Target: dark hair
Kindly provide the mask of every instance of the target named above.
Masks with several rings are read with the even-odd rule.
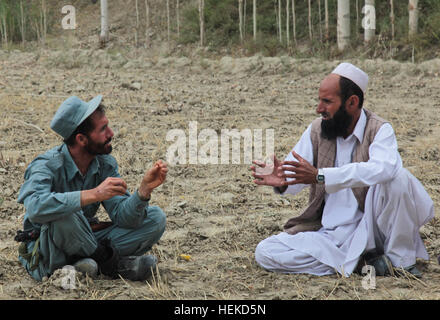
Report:
[[[83,121],[67,139],[64,139],[64,143],[65,143],[69,146],[73,146],[75,142],[76,135],[78,134],[82,134],[88,136],[88,135],[95,127],[90,115]],[[97,113],[105,114],[105,106],[101,103],[94,112],[99,112]]]
[[[358,96],[359,100],[359,108],[362,108],[364,100],[364,96],[363,92],[357,84],[356,84],[351,80],[345,77],[341,76],[340,77],[339,83],[340,87],[340,94],[341,100],[344,105],[348,98],[354,95]]]

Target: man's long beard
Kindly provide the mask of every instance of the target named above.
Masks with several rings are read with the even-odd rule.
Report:
[[[102,143],[96,143],[88,137],[88,142],[85,148],[88,153],[92,155],[97,155],[110,154],[112,151],[112,146],[106,144],[108,143],[113,139],[109,138],[106,142]]]
[[[336,137],[340,136],[345,137],[347,133],[349,127],[352,122],[353,117],[347,113],[345,107],[345,103],[342,103],[338,111],[334,115],[331,119],[326,120],[322,120],[321,125],[321,137],[330,140],[336,139]]]

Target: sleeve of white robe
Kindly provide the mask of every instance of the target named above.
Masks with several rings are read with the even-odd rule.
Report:
[[[370,186],[383,183],[394,178],[397,173],[402,166],[402,161],[398,151],[398,147],[396,137],[393,129],[391,125],[386,122],[379,130],[369,148],[369,159],[367,162],[351,163],[339,167],[329,168],[324,168],[323,173],[325,177],[325,189],[327,193],[333,193],[345,188]]]

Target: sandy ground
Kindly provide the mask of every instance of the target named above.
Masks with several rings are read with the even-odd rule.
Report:
[[[171,166],[166,183],[153,193],[152,204],[163,207],[168,219],[166,233],[153,250],[160,260],[158,277],[148,282],[137,282],[77,277],[75,289],[62,289],[60,272],[41,284],[32,280],[17,261],[17,243],[13,241],[16,230],[21,229],[24,210],[16,201],[25,168],[33,157],[62,142],[49,128],[50,120],[61,102],[70,95],[77,95],[85,100],[103,93],[108,115],[115,133],[113,154],[119,163],[121,174],[133,192],[137,187],[144,172],[156,159],[166,159],[166,152],[172,142],[165,140],[170,129],[181,129],[188,133],[189,121],[197,121],[199,133],[201,129],[275,129],[275,152],[280,159],[288,153],[307,126],[316,117],[315,110],[320,80],[337,65],[339,61],[295,60],[287,57],[275,58],[252,58],[210,60],[202,58],[152,58],[135,51],[128,57],[116,52],[97,50],[63,50],[30,52],[0,52],[0,299],[286,299],[440,299],[440,269],[436,258],[440,253],[440,221],[438,216],[420,231],[432,260],[418,263],[424,277],[420,280],[410,277],[377,277],[375,290],[362,288],[363,275],[356,275],[346,278],[336,275],[322,277],[269,273],[257,266],[254,259],[254,250],[259,241],[280,231],[286,219],[300,213],[306,205],[307,192],[282,198],[272,193],[271,188],[253,185],[248,164],[195,165],[191,164]],[[404,164],[423,184],[437,207],[440,201],[439,138],[440,59],[416,65],[385,61],[353,60],[370,75],[370,86],[366,99],[366,106],[391,122],[396,132]],[[181,254],[190,255],[190,261],[181,258]],[[105,212],[99,211],[100,218],[106,220]]]

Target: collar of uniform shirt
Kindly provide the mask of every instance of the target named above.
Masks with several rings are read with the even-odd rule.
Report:
[[[67,175],[68,181],[71,181],[76,175],[78,173],[82,176],[70,153],[66,144],[63,144],[61,150],[62,155],[63,153],[64,159],[64,166],[66,167],[67,171]],[[95,158],[91,163],[87,172],[87,174],[96,174],[96,172],[98,172],[99,167],[99,163],[97,159]]]

